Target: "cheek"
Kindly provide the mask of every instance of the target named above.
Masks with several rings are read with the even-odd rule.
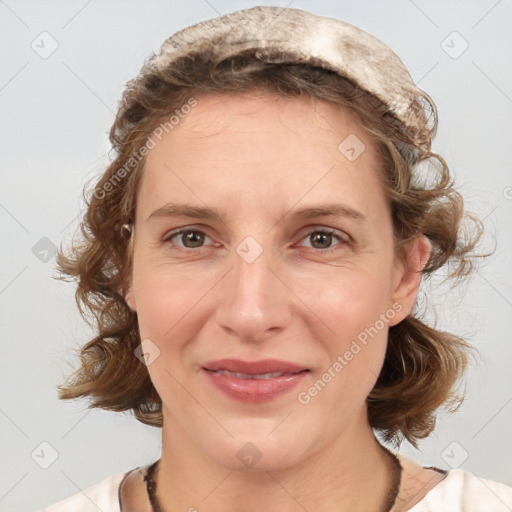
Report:
[[[311,284],[300,291],[316,315],[309,315],[310,323],[308,327],[313,336],[324,333],[317,338],[317,344],[321,339],[322,349],[326,353],[325,363],[316,376],[314,385],[302,390],[307,394],[303,396],[305,403],[311,398],[328,408],[332,401],[345,405],[339,410],[347,412],[351,407],[362,404],[373,387],[380,372],[386,352],[388,331],[389,326],[398,313],[395,308],[389,306],[390,281],[378,276],[386,273],[364,271],[353,269],[337,269],[328,279],[316,281],[316,285]],[[323,392],[324,386],[330,390]]]
[[[316,321],[316,325],[310,325],[309,330],[314,334],[320,332],[329,332],[325,337],[316,340],[318,350],[324,353],[323,364],[304,387],[300,388],[297,398],[299,403],[305,406],[310,413],[330,425],[324,432],[336,432],[364,407],[365,402],[376,382],[384,361],[387,345],[389,324],[396,312],[387,308],[389,296],[376,286],[374,281],[368,277],[356,280],[352,274],[352,279],[338,280],[339,289],[318,294],[314,303],[321,319]]]
[[[187,377],[186,372],[190,369],[186,364],[193,349],[193,341],[201,327],[201,320],[209,316],[205,293],[211,287],[206,276],[200,279],[187,272],[167,266],[151,264],[141,258],[134,267],[133,280],[133,289],[137,304],[137,315],[141,340],[151,340],[150,346],[157,355],[148,366],[148,371],[152,381],[159,394],[167,401],[185,406],[190,398],[180,385]]]
[[[179,383],[184,381],[194,373],[197,356],[197,347],[195,342],[208,319],[212,317],[214,310],[209,292],[219,280],[219,273],[207,268],[202,269],[198,272],[197,266],[171,265],[153,261],[142,253],[134,263],[133,288],[137,306],[137,316],[141,340],[152,340],[150,345],[158,356],[148,367],[148,371],[155,388],[162,397],[175,403],[186,404],[190,397],[185,393]]]
[[[191,324],[190,319],[196,315],[202,300],[215,281],[215,276],[207,269],[202,269],[198,275],[197,267],[182,265],[173,265],[159,261],[155,261],[141,249],[138,259],[134,261],[133,278],[133,290],[137,305],[137,313],[141,337],[152,338],[162,340],[172,336],[173,332],[180,331]]]
[[[382,314],[391,318],[395,316],[395,311],[389,312],[391,280],[385,277],[387,273],[376,267],[372,270],[369,266],[354,268],[335,268],[323,276],[303,275],[296,282],[297,295],[304,297],[304,302],[308,304],[321,322],[342,346],[377,323],[378,330],[382,331],[382,324],[378,322]]]

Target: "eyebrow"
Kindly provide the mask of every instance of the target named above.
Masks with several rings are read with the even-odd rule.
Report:
[[[323,205],[314,206],[293,210],[289,213],[290,216],[301,219],[308,219],[318,217],[348,217],[361,222],[366,222],[365,216],[359,211],[345,205],[335,203]]]
[[[289,217],[299,219],[309,219],[319,217],[348,217],[360,222],[366,222],[365,216],[359,211],[345,205],[333,203],[332,204],[316,205],[289,210],[282,218]],[[222,211],[209,207],[202,207],[184,204],[168,203],[155,211],[148,216],[147,221],[156,218],[180,216],[206,220],[216,220],[222,222],[225,215]]]
[[[148,216],[147,221],[149,221],[154,218],[170,217],[175,216],[181,216],[199,219],[222,221],[223,213],[216,209],[208,207],[200,207],[186,204],[168,203],[155,211],[154,211]]]

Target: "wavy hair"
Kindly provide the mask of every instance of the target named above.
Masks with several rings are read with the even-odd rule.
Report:
[[[354,111],[379,147],[382,163],[382,179],[390,201],[397,252],[404,254],[405,244],[419,234],[427,236],[433,248],[423,273],[427,276],[446,265],[450,266],[449,276],[457,281],[470,274],[475,260],[475,247],[482,234],[482,223],[465,212],[461,195],[455,190],[446,162],[430,149],[437,125],[436,107],[428,95],[419,92],[414,107],[425,118],[424,129],[412,131],[404,126],[384,104],[349,80],[322,68],[309,65],[268,64],[260,61],[257,54],[248,53],[214,65],[203,55],[191,55],[165,67],[146,62],[138,76],[127,84],[110,135],[115,157],[86,199],[87,207],[78,240],[66,251],[59,251],[58,267],[63,279],[77,279],[76,299],[81,313],[94,325],[96,336],[80,349],[80,366],[58,390],[61,399],[89,398],[91,406],[116,411],[131,410],[142,423],[162,426],[161,401],[151,381],[146,367],[133,355],[140,342],[136,313],[129,309],[124,296],[132,261],[131,237],[123,227],[134,219],[139,179],[144,165],[144,148],[154,130],[163,122],[203,93],[237,93],[243,91],[262,91],[287,97],[300,96],[330,102]],[[367,400],[370,425],[388,441],[398,442],[405,437],[414,445],[434,429],[437,409],[440,405],[457,403],[456,386],[467,364],[469,345],[457,335],[437,330],[412,314],[397,325],[390,328],[387,351],[381,373]]]

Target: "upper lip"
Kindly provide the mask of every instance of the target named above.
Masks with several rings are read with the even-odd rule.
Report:
[[[237,373],[242,373],[250,375],[254,375],[270,373],[296,373],[309,369],[301,365],[285,361],[273,359],[269,359],[254,361],[246,361],[234,359],[222,359],[209,362],[204,365],[205,369],[213,371],[220,370],[225,370]]]

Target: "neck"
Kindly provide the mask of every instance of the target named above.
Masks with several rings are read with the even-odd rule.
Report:
[[[395,481],[393,464],[388,454],[383,451],[368,423],[365,410],[337,439],[290,466],[281,463],[258,472],[256,464],[251,470],[240,470],[227,467],[208,457],[187,433],[182,431],[177,423],[164,414],[162,453],[156,477],[158,500],[163,512],[174,510],[194,511],[207,509],[211,512],[232,512],[264,510],[271,512],[302,512],[306,510],[335,510],[339,512],[382,511]]]

